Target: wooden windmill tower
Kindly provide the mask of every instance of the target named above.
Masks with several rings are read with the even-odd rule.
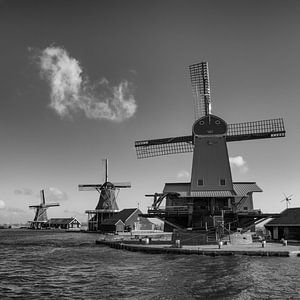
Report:
[[[138,158],[143,158],[180,153],[193,152],[193,156],[191,176],[191,183],[167,183],[162,194],[155,194],[153,206],[149,213],[163,217],[166,223],[183,228],[203,228],[209,226],[215,226],[220,216],[224,222],[224,212],[236,212],[236,203],[248,197],[250,202],[252,201],[252,192],[262,191],[255,183],[233,183],[232,178],[227,147],[227,142],[283,137],[285,133],[283,118],[232,124],[228,124],[221,118],[212,114],[209,75],[207,62],[202,62],[189,66],[192,88],[195,100],[195,114],[196,120],[192,126],[192,135],[150,140],[135,141],[135,145]],[[164,212],[158,207],[164,198],[166,199],[166,208]],[[248,206],[253,210],[253,204]]]
[[[41,229],[44,223],[46,223],[48,219],[47,216],[47,209],[50,207],[60,206],[60,204],[58,203],[48,203],[46,204],[45,198],[45,194],[44,190],[41,190],[40,193],[41,203],[38,205],[32,205],[28,207],[31,208],[35,209],[35,215],[34,220],[30,222],[30,228],[35,229]]]
[[[113,183],[108,181],[108,160],[104,158],[104,169],[105,173],[104,178],[104,182],[99,184],[82,184],[78,186],[79,191],[96,191],[100,194],[98,202],[94,210],[88,210],[84,211],[88,214],[88,230],[93,231],[97,231],[101,223],[106,219],[111,218],[114,214],[118,212],[119,210],[116,200],[119,190],[123,188],[131,188],[131,182]]]

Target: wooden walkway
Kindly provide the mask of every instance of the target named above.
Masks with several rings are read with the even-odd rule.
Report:
[[[184,246],[181,248],[176,248],[170,245],[155,245],[135,244],[117,241],[111,241],[97,240],[96,244],[108,246],[112,248],[125,250],[130,251],[136,251],[148,253],[153,254],[180,254],[189,255],[194,254],[199,255],[214,256],[231,256],[238,255],[259,256],[292,257],[300,257],[300,247],[291,245],[285,246],[281,244],[273,243],[267,243],[264,249],[260,243],[254,243],[246,245],[224,245],[219,249],[219,245],[206,245],[188,246]]]

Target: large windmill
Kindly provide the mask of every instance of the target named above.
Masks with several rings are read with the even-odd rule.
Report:
[[[100,194],[98,202],[94,210],[88,210],[84,211],[88,214],[88,229],[92,231],[98,230],[101,223],[106,219],[111,218],[114,214],[118,212],[119,210],[116,200],[119,190],[123,188],[131,188],[131,182],[125,182],[113,183],[108,180],[108,159],[103,159],[104,167],[104,182],[99,184],[82,184],[78,186],[79,191],[96,191]]]
[[[45,194],[44,190],[41,190],[40,193],[41,203],[38,205],[30,205],[29,208],[31,208],[35,209],[35,215],[34,220],[30,222],[30,228],[35,229],[41,229],[48,219],[47,216],[47,209],[50,207],[60,206],[60,204],[58,203],[47,203],[46,205]]]
[[[192,135],[172,137],[160,139],[136,141],[135,145],[138,158],[143,158],[180,153],[193,152],[193,156],[191,176],[191,183],[167,183],[162,194],[156,194],[152,208],[148,213],[153,215],[162,216],[167,224],[171,224],[184,228],[190,227],[195,228],[202,228],[216,225],[218,218],[224,220],[224,212],[236,213],[238,204],[243,203],[244,213],[253,209],[252,192],[262,191],[254,182],[240,183],[233,183],[232,178],[227,147],[227,142],[283,137],[286,135],[282,118],[233,124],[228,124],[221,118],[212,114],[209,75],[207,61],[189,66],[192,88],[195,100],[195,114],[196,120],[192,126]],[[164,211],[158,207],[163,199],[166,199],[166,207]]]

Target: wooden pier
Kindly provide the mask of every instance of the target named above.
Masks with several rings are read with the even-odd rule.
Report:
[[[112,248],[119,249],[136,252],[143,252],[151,254],[166,254],[203,255],[215,257],[216,256],[232,256],[236,255],[259,256],[264,256],[271,257],[269,256],[282,257],[300,257],[300,247],[291,245],[285,246],[281,244],[277,243],[267,243],[264,247],[259,243],[254,243],[247,245],[222,245],[224,246],[212,245],[184,246],[180,248],[169,244],[136,244],[117,241],[113,241],[97,240],[96,244],[108,246]]]

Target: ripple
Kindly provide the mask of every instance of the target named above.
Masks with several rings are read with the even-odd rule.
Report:
[[[229,257],[211,257],[192,255],[188,256],[166,255],[155,255],[123,251],[95,245],[94,241],[97,235],[81,233],[47,232],[39,231],[20,231],[0,231],[0,249],[1,253],[0,262],[0,299],[14,298],[29,299],[111,299],[176,299],[300,299],[300,286],[299,282],[300,264],[300,258],[259,258],[239,256]]]

